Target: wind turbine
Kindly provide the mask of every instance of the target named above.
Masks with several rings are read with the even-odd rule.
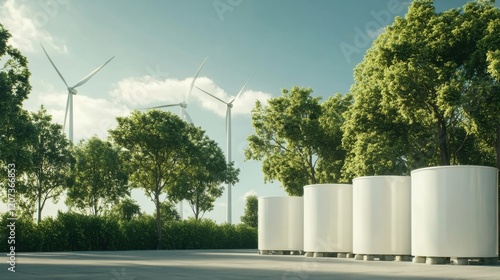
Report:
[[[223,103],[227,105],[226,114],[226,152],[227,164],[231,163],[231,110],[233,106],[233,102],[241,95],[246,86],[252,78],[253,74],[244,85],[236,96],[236,97],[231,100],[227,102],[204,90],[196,86],[194,87]],[[226,213],[227,215],[226,222],[231,225],[232,215],[232,200],[231,183],[227,183],[227,209]]]
[[[76,88],[84,84],[89,80],[99,71],[114,58],[114,56],[107,61],[102,65],[90,73],[73,86],[71,87],[69,86],[60,72],[53,62],[48,54],[42,44],[40,44],[44,52],[52,65],[66,86],[68,91],[68,95],[63,126],[63,132],[65,129],[66,121],[68,113],[69,108],[69,139],[72,144],[73,142],[73,95],[77,94]]]
[[[205,58],[205,59],[199,67],[190,85],[189,91],[187,93],[183,101],[179,103],[163,105],[146,108],[147,109],[155,109],[162,108],[179,106],[181,111],[180,115],[182,119],[186,120],[188,123],[193,124],[192,120],[187,112],[187,108],[190,96],[195,82],[201,70],[205,63],[208,59],[208,57]]]
[[[182,119],[186,120],[188,123],[193,124],[192,120],[187,112],[187,108],[190,96],[195,82],[201,70],[205,63],[208,59],[208,55],[199,67],[190,85],[189,91],[187,93],[183,101],[179,103],[173,104],[162,105],[153,107],[145,108],[148,109],[154,109],[170,107],[179,106],[181,111],[180,115]],[[182,221],[183,217],[183,201],[179,201],[179,213]]]

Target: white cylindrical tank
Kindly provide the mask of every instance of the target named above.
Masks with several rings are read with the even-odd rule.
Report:
[[[286,250],[301,251],[303,250],[303,245],[304,241],[303,237],[304,223],[304,218],[303,197],[293,197],[292,196],[288,197],[288,206],[288,246]]]
[[[258,197],[258,250],[281,251],[299,251],[303,250],[303,197]]]
[[[347,253],[352,252],[352,184],[317,184],[315,185],[309,185],[304,187],[304,251],[309,252],[318,252]]]
[[[488,258],[498,256],[498,172],[496,168],[480,166],[441,166],[418,169],[411,172],[412,217],[412,237],[411,248],[413,256],[452,257],[477,257]]]
[[[367,176],[353,179],[353,253],[357,254],[376,255],[411,255],[411,180],[410,176]]]

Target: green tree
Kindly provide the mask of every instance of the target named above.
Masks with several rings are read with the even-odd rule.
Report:
[[[341,137],[334,135],[335,131],[340,131],[340,125],[343,121],[342,113],[348,106],[351,97],[348,96],[344,98],[340,95],[336,95],[326,102],[320,104],[320,98],[311,97],[312,89],[293,87],[291,91],[282,90],[282,96],[270,99],[266,107],[257,101],[256,105],[252,112],[252,122],[256,133],[248,137],[249,146],[245,151],[246,159],[262,160],[262,168],[266,181],[279,180],[289,195],[303,195],[303,185],[319,183],[340,179],[340,171],[343,164],[345,153],[341,146]]]
[[[350,88],[355,101],[344,114],[345,121],[342,126],[343,136],[342,143],[344,148],[348,151],[342,173],[345,180],[349,181],[356,177],[368,175],[381,175],[408,174],[414,168],[438,164],[438,150],[429,144],[434,142],[434,134],[425,123],[419,122],[408,123],[400,113],[397,106],[385,106],[381,101],[384,94],[383,90],[385,86],[382,82],[384,74],[384,66],[379,63],[380,51],[373,47],[367,53],[363,61],[354,69],[354,83]]]
[[[340,94],[336,94],[321,104],[322,109],[322,113],[319,119],[319,122],[322,133],[321,139],[318,139],[318,154],[321,159],[318,163],[317,168],[317,172],[321,183],[336,182],[345,181],[342,175],[342,168],[345,163],[347,152],[342,145],[343,136],[342,127],[345,121],[344,113],[346,112],[353,102],[353,98],[351,94],[347,94],[343,96]]]
[[[145,113],[135,111],[128,117],[117,117],[118,127],[114,130],[110,130],[110,134],[116,143],[131,153],[131,158],[130,162],[132,171],[130,181],[134,187],[142,188],[155,204],[156,210],[157,232],[157,248],[162,249],[162,223],[161,214],[162,196],[166,194],[169,187],[176,183],[189,167],[194,148],[190,136],[191,126],[172,113],[155,110],[150,110]]]
[[[253,195],[250,195],[246,197],[246,204],[243,217],[242,215],[241,218],[241,222],[251,227],[257,228],[258,226],[258,200],[257,196]]]
[[[104,141],[94,136],[87,141],[83,140],[75,147],[75,154],[76,162],[74,170],[75,182],[68,190],[66,203],[70,206],[78,209],[84,212],[88,210],[96,216],[107,210],[113,204],[118,202],[120,198],[130,195],[128,183],[128,172],[127,167],[128,153],[121,151],[119,147],[113,146],[109,141]]]
[[[42,212],[45,205],[46,201],[50,199],[56,203],[62,192],[66,189],[67,183],[70,177],[70,169],[72,160],[72,156],[70,150],[70,144],[62,132],[62,126],[52,122],[52,118],[42,105],[39,111],[31,114],[32,124],[35,130],[35,137],[27,148],[27,152],[30,157],[29,165],[30,169],[26,171],[25,176],[21,177],[18,192],[21,196],[19,200],[20,207],[25,211],[27,215],[32,216],[35,209],[38,209],[38,217],[37,222],[41,221]]]
[[[433,1],[427,0],[418,0],[413,2],[404,18],[398,18],[377,39],[355,71],[355,83],[351,88],[355,101],[346,116],[344,127],[344,147],[350,151],[344,168],[346,177],[391,173],[404,174],[417,167],[439,164],[443,165],[454,164],[491,164],[491,149],[486,146],[484,138],[471,132],[473,126],[464,109],[464,101],[467,95],[480,88],[472,72],[467,70],[475,59],[473,55],[481,38],[485,24],[473,15],[488,5],[487,3],[468,3],[464,8],[451,10],[441,13],[435,12]]]
[[[30,121],[30,117],[28,112],[22,108],[22,102],[27,99],[31,89],[29,82],[30,73],[28,69],[28,60],[16,49],[7,43],[11,35],[0,23],[0,62],[4,65],[0,65],[0,166],[0,170],[5,174],[4,170],[7,164],[14,164],[18,176],[30,168],[29,164],[30,158],[27,147],[34,137],[34,131]],[[0,183],[3,187],[4,182]]]
[[[480,135],[485,141],[486,145],[496,151],[496,166],[500,169],[500,53],[500,38],[498,35],[500,31],[500,10],[493,6],[494,1],[478,2],[468,3],[464,8],[464,20],[467,24],[471,42],[476,48],[470,48],[471,54],[464,67],[469,82],[463,103],[466,111],[474,124],[471,131]]]
[[[132,198],[127,197],[120,202],[114,205],[111,209],[110,214],[119,218],[120,220],[125,221],[129,221],[142,215],[140,208],[136,201],[131,199]]]
[[[191,141],[194,145],[193,153],[191,155],[192,159],[191,163],[172,187],[169,191],[170,198],[176,201],[185,199],[189,204],[196,220],[202,218],[205,212],[213,210],[215,200],[222,195],[224,189],[221,184],[229,182],[234,185],[238,180],[239,169],[234,169],[234,163],[227,164],[223,153],[217,143],[206,136],[202,130],[191,127]]]
[[[409,123],[416,122],[422,122],[436,130],[439,155],[441,165],[450,165],[450,145],[453,140],[450,131],[457,130],[461,124],[460,107],[460,96],[463,90],[463,79],[460,67],[463,63],[465,51],[459,37],[454,34],[454,30],[460,26],[460,12],[453,9],[441,14],[436,13],[432,1],[414,1],[405,18],[398,18],[382,37],[378,39],[373,47],[380,50],[380,62],[384,67],[382,104],[387,108],[397,107],[401,116]]]

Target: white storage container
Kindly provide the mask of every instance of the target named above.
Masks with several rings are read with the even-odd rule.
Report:
[[[468,257],[489,258],[498,256],[498,172],[496,168],[480,166],[440,166],[414,170],[411,174],[412,216],[412,240],[411,245],[412,255],[417,256],[446,257]]]
[[[299,251],[303,250],[303,197],[258,197],[258,249],[262,251]]]
[[[411,255],[411,180],[410,176],[368,176],[353,179],[353,253],[367,255]]]
[[[318,184],[316,185],[309,185],[304,187],[304,251],[308,252],[345,253],[352,252],[352,185],[348,184]]]

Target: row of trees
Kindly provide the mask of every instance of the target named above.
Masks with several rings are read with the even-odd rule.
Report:
[[[37,112],[29,112],[21,108],[30,91],[29,79],[30,75],[25,58],[7,42],[10,35],[0,24],[0,61],[6,62],[0,70],[0,170],[5,175],[9,164],[15,165],[16,209],[19,215],[32,217],[36,211],[40,222],[45,203],[50,200],[56,201],[66,192],[66,204],[72,210],[97,216],[115,211],[123,216],[132,217],[139,212],[139,206],[128,200],[131,188],[141,188],[151,199],[156,209],[158,247],[161,247],[163,222],[162,215],[164,211],[170,212],[172,202],[187,200],[197,221],[205,212],[213,209],[215,199],[221,196],[223,191],[222,183],[230,182],[234,185],[238,180],[239,169],[234,168],[233,163],[227,164],[222,151],[217,144],[206,136],[203,130],[185,122],[172,113],[153,110],[145,112],[133,111],[130,116],[117,118],[118,127],[110,132],[110,139],[104,140],[94,137],[82,141],[74,146],[65,136],[60,125],[52,122],[52,118],[43,107]],[[0,186],[6,190],[8,180],[1,180]],[[6,192],[2,192],[3,199],[7,199]]]
[[[407,175],[413,169],[434,165],[471,164],[494,166],[500,167],[500,35],[500,10],[494,6],[494,1],[471,1],[461,8],[437,13],[432,0],[415,0],[404,18],[398,17],[374,42],[362,61],[354,70],[354,82],[349,93],[344,95],[337,94],[324,102],[312,96],[312,89],[294,87],[289,91],[284,89],[281,96],[270,100],[265,107],[259,102],[251,112],[255,133],[248,138],[249,146],[245,151],[247,159],[261,160],[266,181],[279,180],[289,195],[303,195],[303,185],[332,182],[349,182],[355,177],[371,175]]]
[[[431,0],[414,0],[405,18],[397,18],[376,40],[354,72],[354,82],[348,95],[336,94],[324,102],[312,96],[312,89],[295,87],[270,100],[266,106],[258,102],[252,112],[252,121],[256,133],[248,137],[249,147],[245,150],[246,158],[262,161],[266,181],[278,180],[290,195],[302,195],[304,185],[317,183],[350,181],[355,177],[368,175],[407,174],[413,169],[432,165],[469,164],[500,166],[500,12],[493,1],[484,0],[467,3],[464,7],[437,13]],[[40,205],[42,209],[46,200],[58,197],[62,191],[59,187],[67,187],[68,205],[97,215],[109,209],[108,205],[127,195],[131,187],[142,188],[156,205],[158,245],[162,235],[162,196],[177,202],[180,198],[188,200],[197,218],[213,206],[213,200],[222,194],[221,182],[237,182],[238,169],[226,164],[221,149],[199,129],[184,122],[173,114],[154,110],[143,113],[136,111],[127,117],[118,118],[118,127],[110,132],[109,142],[93,138],[72,147],[63,136],[59,125],[52,124],[43,107],[39,112],[30,114],[21,108],[30,90],[26,59],[16,50],[7,44],[8,33],[0,27],[0,58],[6,63],[0,71],[0,105],[6,109],[0,112],[0,167],[5,168],[7,163],[18,163],[19,192],[26,209],[31,205]]]

